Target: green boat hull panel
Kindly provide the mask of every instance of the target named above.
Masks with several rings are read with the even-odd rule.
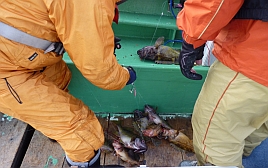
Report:
[[[137,75],[137,79],[134,83],[136,94],[132,85],[128,85],[121,90],[116,91],[104,90],[93,85],[84,78],[66,54],[64,58],[73,74],[69,89],[71,94],[80,99],[91,108],[94,112],[99,113],[103,112],[110,113],[130,113],[137,109],[143,109],[144,105],[147,104],[157,107],[157,112],[161,114],[191,114],[193,109],[194,104],[202,86],[204,80],[198,81],[190,80],[184,77],[181,73],[178,65],[174,65],[156,64],[152,61],[141,60],[137,54],[137,50],[149,44],[151,40],[120,37],[122,47],[120,50],[116,50],[117,59],[120,64],[124,66],[132,66],[136,71]],[[207,73],[208,67],[196,66],[194,69],[205,77]]]
[[[137,51],[146,46],[153,46],[158,37],[164,37],[166,45],[179,49],[181,48],[181,43],[177,42],[166,42],[181,39],[181,34],[176,25],[176,20],[173,15],[166,0],[129,0],[119,6],[120,15],[118,24],[112,24],[115,35],[120,38],[121,49],[116,49],[116,57],[119,63],[124,66],[132,66],[136,71],[137,75],[137,79],[134,83],[136,93],[130,84],[121,90],[115,91],[103,90],[93,85],[83,77],[69,58],[67,52],[63,57],[72,72],[72,79],[69,88],[71,94],[80,99],[92,109],[95,113],[109,113],[113,115],[120,114],[130,114],[136,109],[143,109],[144,105],[147,104],[157,107],[157,113],[164,115],[173,114],[177,115],[184,114],[191,114],[196,100],[208,71],[208,67],[196,66],[194,69],[199,73],[203,75],[203,80],[199,81],[190,80],[184,77],[181,73],[178,65],[155,64],[154,61],[140,60]],[[176,16],[179,9],[172,9]],[[180,2],[175,0],[175,3]]]

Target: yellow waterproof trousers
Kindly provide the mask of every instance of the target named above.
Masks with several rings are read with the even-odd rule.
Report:
[[[71,74],[67,66],[63,60],[53,65],[46,67],[45,71],[39,72],[23,73],[19,75],[10,77],[11,78],[0,79],[0,111],[14,117],[27,123],[50,138],[56,140],[62,147],[70,159],[76,162],[82,162],[89,161],[94,155],[94,150],[98,150],[104,142],[104,137],[102,128],[94,113],[80,100],[74,97],[67,92],[66,91],[71,78]]]
[[[268,88],[248,78],[241,74],[230,69],[217,60],[210,68],[209,72],[195,105],[192,119],[194,148],[199,164],[211,163],[217,166],[235,166],[242,167],[242,154],[248,156],[256,146],[258,146],[262,141],[268,137]]]

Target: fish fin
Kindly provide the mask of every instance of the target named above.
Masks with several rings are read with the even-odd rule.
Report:
[[[164,37],[162,37],[164,36],[160,37],[156,40],[155,45],[156,49],[157,48],[161,45],[164,44]]]

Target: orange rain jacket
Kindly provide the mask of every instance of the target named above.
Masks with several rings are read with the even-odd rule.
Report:
[[[267,44],[268,36],[267,28],[268,26],[268,22],[264,22],[259,20],[233,19],[233,18],[243,4],[244,0],[186,0],[184,7],[177,17],[177,25],[179,29],[183,30],[183,37],[187,43],[193,44],[195,48],[202,45],[208,40],[214,40],[214,49],[213,53],[219,61],[233,70],[239,72],[253,80],[263,85],[268,86],[268,71],[266,70],[268,66],[267,56],[268,52]]]
[[[126,84],[129,78],[129,74],[117,61],[114,55],[114,34],[111,26],[115,12],[115,3],[120,0],[102,0],[98,1],[94,0],[73,1],[57,0],[19,0],[15,1],[7,0],[0,0],[0,21],[32,35],[49,41],[56,42],[61,41],[74,64],[80,70],[84,77],[97,86],[104,89],[114,90],[123,88]],[[46,66],[51,65],[61,60],[63,57],[57,57],[53,52],[45,54],[43,54],[44,51],[13,42],[0,36],[1,49],[0,56],[0,78],[8,77],[31,71],[37,71]],[[35,52],[39,54],[32,62],[28,58]]]

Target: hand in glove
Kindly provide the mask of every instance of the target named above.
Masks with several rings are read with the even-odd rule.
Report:
[[[129,71],[130,77],[127,83],[125,84],[127,85],[132,84],[136,79],[136,73],[134,69],[130,66],[126,67],[123,67]]]
[[[194,48],[192,44],[188,44],[187,42],[183,41],[182,46],[182,47],[179,58],[179,62],[181,71],[183,75],[189,79],[196,80],[200,80],[202,79],[202,75],[195,73],[194,73],[191,71],[194,64],[196,60],[201,60],[203,56],[203,52],[205,44],[195,49]]]

